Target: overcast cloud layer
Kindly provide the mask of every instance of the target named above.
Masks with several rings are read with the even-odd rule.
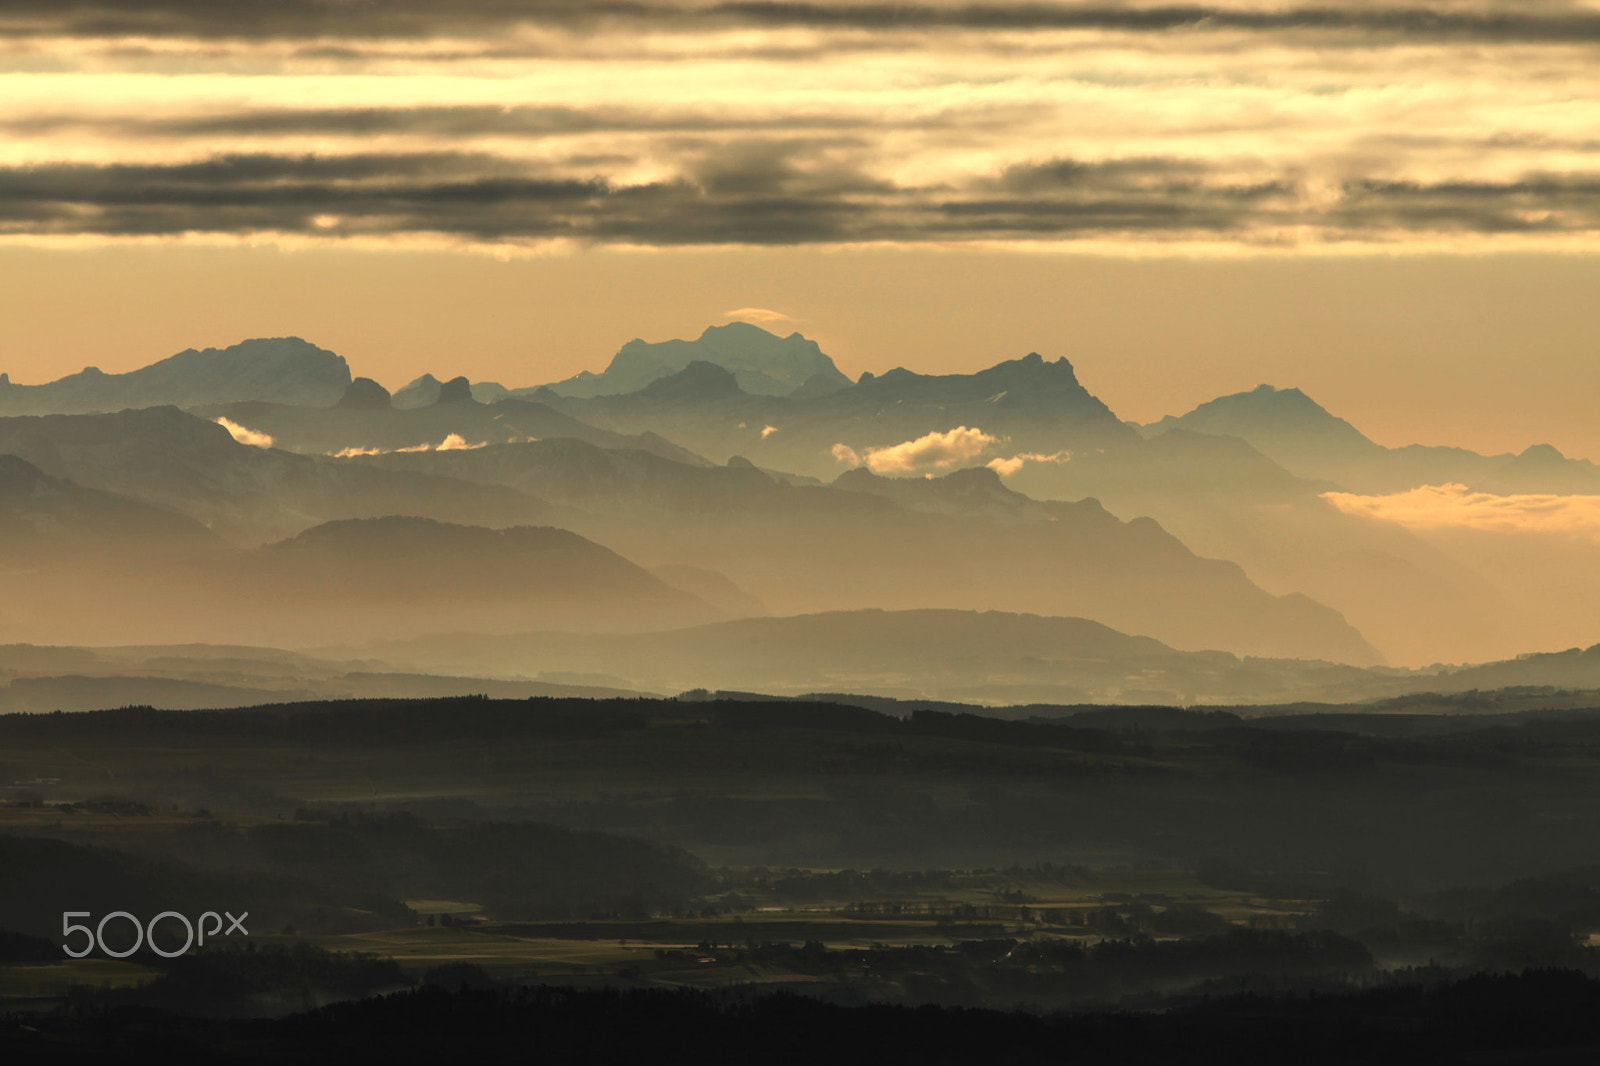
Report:
[[[457,244],[507,250],[610,244],[649,246],[980,242],[1119,251],[1594,249],[1600,216],[1600,6],[1581,2],[1240,4],[594,3],[111,0],[91,4],[9,0],[0,22],[0,239],[53,243],[116,238]]]

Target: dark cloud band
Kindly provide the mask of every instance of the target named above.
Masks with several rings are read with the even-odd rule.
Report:
[[[1189,160],[1145,159],[1097,165],[1064,161],[1008,170],[962,189],[899,187],[841,167],[811,168],[817,144],[800,141],[740,146],[703,158],[676,180],[634,185],[531,174],[512,161],[481,154],[433,153],[308,157],[267,155],[231,156],[182,165],[62,165],[0,169],[0,234],[50,235],[307,234],[322,237],[439,234],[481,242],[515,242],[559,237],[593,243],[750,245],[1098,238],[1208,239],[1250,243],[1277,240],[1291,230],[1330,240],[1388,240],[1399,234],[1600,233],[1600,174],[1494,183],[1349,182],[1334,202],[1311,208],[1292,176],[1243,182]]]
[[[94,117],[65,114],[0,117],[0,131],[17,136],[44,136],[68,133],[98,133],[120,137],[238,137],[368,136],[399,135],[438,137],[500,136],[530,138],[601,133],[704,134],[721,132],[874,129],[879,125],[857,115],[785,115],[745,116],[708,110],[681,110],[674,113],[647,112],[625,108],[536,106],[425,106],[412,108],[265,109],[164,118],[138,116]],[[955,118],[933,115],[919,118],[897,118],[896,129],[930,129],[958,125]],[[971,129],[974,120],[959,124]]]
[[[1190,29],[1254,31],[1322,31],[1404,39],[1600,43],[1600,15],[1555,5],[1525,4],[1516,9],[1477,11],[1439,3],[1400,8],[1361,3],[1250,9],[1202,5],[1135,7],[1113,4],[1017,3],[944,5],[924,3],[726,3],[705,5],[563,0],[375,0],[360,5],[331,0],[113,0],[9,0],[0,10],[0,34],[16,37],[64,35],[91,38],[137,37],[252,40],[397,39],[492,35],[520,25],[559,27],[589,34],[620,29],[694,31],[737,26],[979,31],[1096,30],[1145,33]]]

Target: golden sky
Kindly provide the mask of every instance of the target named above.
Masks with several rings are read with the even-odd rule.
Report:
[[[1085,383],[1123,416],[1147,421],[1262,382],[1300,388],[1383,443],[1458,443],[1495,452],[1542,441],[1600,459],[1600,436],[1583,398],[1595,395],[1600,185],[1600,4],[1569,0],[1268,3],[713,3],[346,0],[10,0],[0,10],[0,367],[18,381],[43,381],[91,364],[122,371],[183,349],[291,333],[334,349],[393,388],[424,370],[527,385],[598,367],[627,339],[691,336],[735,310],[770,310],[769,328],[817,337],[845,370],[969,370],[1030,351],[1071,358]]]

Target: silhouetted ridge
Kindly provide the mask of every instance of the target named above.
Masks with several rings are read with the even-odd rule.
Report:
[[[476,403],[472,396],[470,380],[464,376],[458,376],[444,383],[440,387],[437,403],[443,405],[468,405]]]
[[[340,408],[359,410],[390,410],[392,406],[392,398],[390,392],[375,380],[365,377],[356,377],[346,389],[339,402]]]

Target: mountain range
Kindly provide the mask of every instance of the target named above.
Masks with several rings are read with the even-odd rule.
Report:
[[[161,396],[174,404],[98,413],[0,417],[0,454],[18,457],[39,477],[194,520],[235,548],[316,555],[320,548],[282,546],[311,531],[330,539],[344,522],[402,516],[463,528],[562,527],[735,613],[950,609],[1083,616],[1184,649],[1367,663],[1483,660],[1570,643],[1589,636],[1592,544],[1547,542],[1534,533],[1412,528],[1340,506],[1339,494],[1384,494],[1450,478],[1483,493],[1583,493],[1600,484],[1600,468],[1539,445],[1506,457],[1445,448],[1383,448],[1297,390],[1262,387],[1144,427],[1125,423],[1082,386],[1068,360],[1031,354],[970,374],[926,375],[900,369],[850,382],[813,341],[733,322],[691,340],[626,344],[603,372],[526,388],[427,375],[396,393],[351,373],[341,358],[293,337],[183,353],[126,375],[75,375],[47,386],[0,385],[0,412],[22,402],[57,412]],[[13,519],[13,537],[42,528],[38,516]],[[490,540],[444,548],[494,556]]]

